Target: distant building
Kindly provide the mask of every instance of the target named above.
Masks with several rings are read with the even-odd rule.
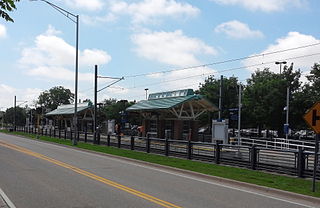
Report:
[[[63,129],[67,129],[68,127],[72,127],[73,118],[74,114],[74,104],[66,104],[68,105],[64,105],[58,106],[58,108],[52,111],[47,113],[46,116],[47,117],[52,120],[52,126],[55,126],[56,128]],[[86,130],[91,131],[93,130],[93,121],[94,119],[93,106],[91,102],[85,102],[83,103],[78,103],[77,107],[78,125],[78,131],[82,131]]]
[[[160,138],[168,138],[180,140],[186,140],[190,139],[194,141],[198,141],[198,120],[199,116],[208,111],[213,112],[218,110],[218,108],[203,96],[195,93],[192,89],[186,89],[182,90],[179,90],[149,94],[148,100],[143,100],[126,109],[129,113],[137,113],[143,116],[143,130],[142,135],[145,136],[149,134],[150,136]]]

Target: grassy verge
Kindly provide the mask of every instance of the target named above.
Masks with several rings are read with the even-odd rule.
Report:
[[[79,142],[76,148],[84,149],[120,156],[144,161],[192,171],[201,173],[235,180],[283,190],[311,196],[320,197],[320,182],[317,182],[316,187],[318,188],[316,192],[311,192],[312,181],[308,179],[304,179],[286,176],[278,175],[245,169],[233,167],[212,164],[176,158],[168,157],[123,149],[111,147],[95,145],[87,143]],[[70,140],[66,140],[44,136],[40,136],[39,139],[46,141],[72,146]],[[31,138],[36,140],[36,135],[19,132],[9,132],[5,130],[0,130],[0,132],[19,135]]]

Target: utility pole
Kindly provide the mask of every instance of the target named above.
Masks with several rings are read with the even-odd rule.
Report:
[[[14,131],[16,131],[16,96],[14,96]]]
[[[94,86],[94,144],[98,143],[97,142],[97,88],[98,82],[97,84],[98,78],[97,80],[98,76],[98,67],[99,66],[95,65],[95,69]]]
[[[241,100],[242,96],[242,92],[241,83],[239,83],[239,96],[238,100],[239,98],[238,111],[238,133],[237,137],[238,135],[237,141],[238,139],[238,144],[240,147],[240,141],[241,137],[240,133],[241,129],[241,112],[242,102]]]
[[[285,128],[286,130],[285,135],[286,139],[286,143],[288,144],[288,140],[289,128],[289,100],[290,88],[288,85],[287,89],[286,104],[286,128]]]
[[[220,83],[219,90],[219,112],[218,117],[219,121],[221,121],[221,117],[222,105],[222,87],[223,79],[223,75],[221,75]]]

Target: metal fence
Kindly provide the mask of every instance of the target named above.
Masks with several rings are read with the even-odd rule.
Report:
[[[269,147],[257,144],[243,145],[221,144],[218,140],[214,143],[198,142],[179,140],[165,139],[155,138],[150,136],[146,137],[130,136],[108,135],[98,134],[96,144],[116,147],[121,148],[158,154],[162,155],[202,161],[241,167],[256,170],[260,170],[301,177],[307,177],[309,178],[313,176],[313,172],[315,157],[314,152],[305,149],[301,146],[295,149],[274,148],[274,145]],[[75,137],[74,132],[65,130],[53,129],[43,129],[23,127],[17,127],[15,130],[32,134],[42,135],[64,139],[71,139]],[[77,139],[80,141],[91,143],[94,141],[92,132],[78,132]],[[316,178],[320,180],[320,168],[318,163]]]

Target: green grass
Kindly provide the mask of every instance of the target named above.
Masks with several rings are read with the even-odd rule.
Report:
[[[320,182],[316,182],[317,192],[311,192],[312,182],[310,179],[305,179],[287,176],[272,174],[259,171],[255,171],[247,169],[232,167],[201,162],[164,156],[129,150],[99,145],[95,145],[87,143],[79,142],[77,148],[95,151],[139,160],[168,166],[192,171],[214,176],[231,179],[239,181],[278,189],[316,197],[320,197]],[[48,137],[46,136],[39,136],[40,140],[57,143],[65,145],[72,146],[71,141],[62,139]],[[0,130],[0,132],[19,135],[34,139],[36,139],[36,135],[33,135],[21,132],[9,132],[5,130]]]

